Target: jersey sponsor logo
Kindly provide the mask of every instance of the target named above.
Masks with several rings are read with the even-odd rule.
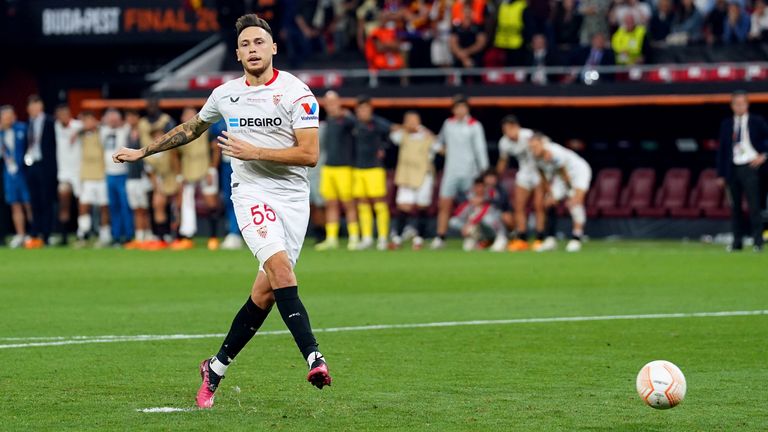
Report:
[[[229,97],[230,100],[232,104],[236,104],[239,101],[240,97]]]
[[[308,103],[302,103],[302,105],[301,105],[307,115],[313,115],[316,113],[317,109],[317,103],[312,103],[311,105]]]
[[[278,117],[273,118],[228,118],[228,124],[230,128],[247,127],[277,127],[282,125],[282,119]]]
[[[269,100],[265,98],[261,98],[249,97],[247,98],[246,99],[246,103],[249,104],[256,104],[267,103]]]

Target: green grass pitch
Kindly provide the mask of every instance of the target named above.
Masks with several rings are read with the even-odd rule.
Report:
[[[137,410],[154,407],[192,408],[199,381],[197,363],[218,349],[221,337],[0,348],[0,430],[362,431],[371,430],[436,431],[768,431],[768,315],[747,316],[527,323],[425,328],[404,328],[317,333],[335,380],[332,387],[319,391],[305,382],[306,368],[289,334],[258,335],[236,360],[222,384],[213,410],[146,414]],[[301,293],[315,328],[505,319],[760,310],[768,309],[768,254],[728,254],[716,246],[657,242],[591,243],[580,254],[501,254],[460,252],[455,243],[449,251],[345,252],[319,253],[306,249],[297,269]],[[80,250],[1,251],[0,256],[0,346],[44,341],[32,338],[110,335],[200,335],[225,332],[248,292],[258,267],[248,252]],[[673,361],[684,371],[689,385],[686,400],[676,409],[660,412],[644,406],[635,392],[635,376],[644,363],[658,358]],[[272,331],[285,328],[275,312],[262,329]]]

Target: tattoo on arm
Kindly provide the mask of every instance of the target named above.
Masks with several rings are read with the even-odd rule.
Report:
[[[201,135],[206,130],[210,127],[210,124],[200,119],[198,114],[194,118],[176,127],[167,133],[157,139],[150,145],[144,148],[144,157],[172,149],[186,144],[192,141]]]

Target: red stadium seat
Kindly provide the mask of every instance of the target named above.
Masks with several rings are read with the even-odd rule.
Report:
[[[501,184],[505,191],[508,193],[510,205],[514,205],[515,194],[516,186],[516,177],[517,169],[512,168],[505,171],[501,179]]]
[[[678,218],[695,218],[699,217],[708,210],[717,210],[721,208],[723,193],[723,189],[717,180],[717,175],[715,169],[708,169],[701,172],[696,185],[691,191],[687,206],[682,208],[674,208],[670,210],[671,216]]]
[[[636,211],[640,209],[649,208],[652,200],[656,177],[654,170],[649,168],[638,168],[633,171],[630,177],[627,185],[622,192],[618,207],[611,209],[607,208],[602,210],[603,215],[609,217],[629,217]]]
[[[665,217],[672,209],[685,207],[689,187],[691,174],[689,169],[683,168],[673,168],[668,171],[665,176],[662,184],[657,192],[653,207],[636,209],[638,216],[645,217]]]
[[[622,175],[620,170],[615,168],[606,168],[599,172],[587,198],[587,211],[588,217],[593,218],[598,217],[603,209],[616,209],[621,192],[621,187]]]

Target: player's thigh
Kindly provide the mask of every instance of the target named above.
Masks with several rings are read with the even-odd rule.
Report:
[[[434,183],[434,178],[431,174],[426,176],[422,184],[416,191],[415,197],[416,203],[420,207],[425,208],[430,206],[432,202]]]
[[[459,193],[458,189],[459,185],[459,178],[455,176],[449,175],[443,175],[440,186],[439,194],[440,200],[451,199],[455,199]]]
[[[515,189],[515,198],[514,196],[515,204],[515,210],[518,212],[526,212],[527,204],[530,198],[531,194],[531,190],[521,185],[516,184]]]
[[[325,166],[321,168],[320,177],[320,194],[324,199],[329,200],[335,200],[339,199],[336,192],[336,188],[334,184],[334,174],[336,167]]]
[[[278,212],[278,216],[282,221],[285,234],[285,250],[292,265],[295,266],[299,258],[307,231],[310,215],[309,203],[304,199],[299,201],[287,201],[277,204]]]
[[[270,201],[270,197],[261,191],[250,189],[241,183],[238,187],[233,188],[231,197],[238,225],[244,239],[252,253],[260,261],[260,268],[263,268],[263,264],[273,255],[286,249],[285,231],[283,224],[284,216],[278,217],[278,211]]]
[[[352,168],[352,198],[357,199],[362,199],[367,198],[367,190],[366,186],[365,169]]]
[[[551,195],[552,199],[556,201],[560,201],[567,197],[568,190],[564,181],[558,176],[553,179],[550,187]]]
[[[413,188],[405,186],[401,186],[397,188],[396,201],[397,206],[412,206],[416,204],[417,200],[417,190]]]
[[[366,170],[365,176],[366,180],[366,191],[369,198],[378,199],[385,198],[387,194],[386,179],[386,172],[384,168],[373,168]]]

